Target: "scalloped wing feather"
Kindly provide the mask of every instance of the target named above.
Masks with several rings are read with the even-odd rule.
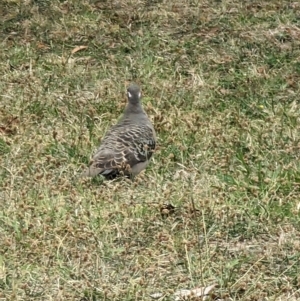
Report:
[[[151,157],[154,151],[156,143],[155,133],[151,124],[146,125],[130,124],[127,119],[123,122],[114,126],[108,131],[103,140],[100,147],[94,157],[92,163],[85,173],[85,175],[92,176],[100,174],[107,178],[113,178],[119,174],[130,175],[132,169],[140,172],[143,166],[145,168],[147,164],[142,164],[141,163],[148,161]],[[138,165],[140,164],[140,169],[134,167]]]

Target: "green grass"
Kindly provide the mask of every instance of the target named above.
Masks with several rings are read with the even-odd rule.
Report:
[[[180,289],[218,284],[212,296],[225,300],[298,300],[300,293],[299,263],[300,207],[300,136],[299,65],[300,47],[299,6],[297,2],[283,1],[120,1],[6,1],[0,3],[0,32],[1,42],[0,63],[0,286],[0,300],[151,300],[150,294],[161,291],[164,300],[173,300],[173,293]],[[126,103],[125,88],[132,80],[142,85],[144,108],[153,121],[159,138],[159,147],[148,169],[133,182],[123,179],[114,183],[97,179],[81,179],[77,176],[83,170],[107,129],[118,119]],[[88,47],[73,53],[77,46]]]

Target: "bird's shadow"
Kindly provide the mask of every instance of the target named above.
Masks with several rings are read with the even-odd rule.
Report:
[[[120,182],[125,180],[125,181],[134,183],[135,182],[135,178],[134,176],[126,175],[121,175],[110,177],[105,177],[101,175],[97,175],[99,176],[92,177],[91,180],[91,184],[94,185],[99,185],[104,183],[105,182],[109,182],[111,183],[116,182]]]

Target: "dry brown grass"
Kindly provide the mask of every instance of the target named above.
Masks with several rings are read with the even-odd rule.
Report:
[[[173,294],[177,289],[218,284],[212,297],[227,300],[299,300],[299,262],[300,128],[299,82],[300,34],[298,16],[300,8],[297,2],[279,1],[157,1],[7,1],[0,3],[1,40],[0,67],[1,80],[0,123],[0,300],[149,300],[152,292],[162,292],[165,300],[173,300]],[[160,145],[149,168],[133,182],[125,180],[110,182],[77,178],[105,131],[118,117],[125,105],[125,88],[130,81],[137,81],[143,88],[145,108],[154,122]],[[72,50],[81,45],[88,47],[72,54]]]

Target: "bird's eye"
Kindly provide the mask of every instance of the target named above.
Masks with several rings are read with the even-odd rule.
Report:
[[[129,91],[128,93],[128,97],[131,98],[132,96],[132,95]]]
[[[138,95],[139,98],[141,98],[141,92],[139,92]]]

